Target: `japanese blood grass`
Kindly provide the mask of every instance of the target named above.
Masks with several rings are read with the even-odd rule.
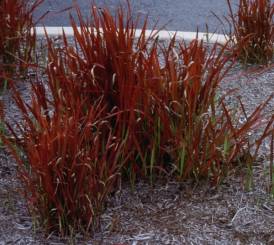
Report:
[[[37,0],[33,1],[27,0],[0,0],[0,28],[1,32],[0,39],[0,70],[4,71],[6,75],[13,76],[18,71],[22,73],[26,71],[28,64],[32,59],[36,43],[36,38],[35,33],[32,32],[31,28],[33,28],[35,24],[33,18],[33,14],[35,10],[44,0]],[[3,87],[3,80],[1,80],[1,87]]]
[[[152,109],[143,113],[150,119],[155,118],[153,122],[143,130],[152,136],[147,148],[146,156],[150,156],[147,165],[151,174],[154,168],[154,174],[160,170],[171,176],[176,176],[180,179],[194,177],[198,180],[204,177],[209,178],[214,184],[218,183],[239,160],[248,155],[252,156],[252,162],[240,163],[248,166],[255,161],[257,151],[252,155],[251,148],[255,145],[259,148],[263,139],[271,133],[267,127],[263,135],[255,142],[249,142],[248,133],[259,126],[263,126],[262,121],[263,116],[262,112],[264,107],[274,95],[270,96],[266,102],[258,106],[251,115],[247,117],[243,104],[239,100],[239,106],[241,110],[236,113],[235,108],[228,109],[224,102],[226,97],[218,98],[217,91],[222,80],[233,64],[232,58],[225,55],[226,46],[220,47],[216,43],[209,52],[201,41],[194,40],[189,44],[181,43],[176,47],[174,37],[167,48],[163,47],[161,49],[164,59],[162,68],[157,62],[150,62],[154,75],[152,80],[147,80],[151,87],[148,87],[151,100],[150,104]],[[239,124],[238,118],[243,113],[246,117],[245,122]]]
[[[227,0],[230,15],[227,21],[233,26],[233,38],[231,39],[234,44],[234,48],[238,51],[238,57],[241,62],[245,64],[249,63],[266,64],[272,61],[274,51],[273,47],[274,43],[274,27],[273,20],[274,10],[274,6],[271,2],[271,0],[240,0],[237,13],[235,15],[233,12],[230,0]]]
[[[77,9],[80,31],[76,27],[76,21],[71,17],[71,23],[75,33],[74,40],[76,46],[71,46],[63,33],[63,48],[56,48],[48,36],[48,64],[46,72],[48,80],[46,84],[37,82],[32,85],[33,96],[31,104],[27,105],[14,89],[15,102],[23,114],[23,121],[17,123],[18,132],[6,121],[6,125],[15,138],[1,136],[18,162],[20,176],[25,186],[25,193],[30,209],[49,230],[66,234],[81,230],[89,231],[97,228],[106,197],[114,189],[118,174],[133,179],[143,177],[149,177],[151,181],[164,175],[177,179],[196,178],[210,178],[214,184],[219,183],[223,176],[244,156],[248,155],[253,145],[259,146],[262,139],[271,134],[267,126],[265,132],[255,144],[248,141],[248,133],[262,124],[262,111],[267,101],[258,107],[244,122],[238,122],[236,112],[225,104],[225,97],[219,98],[217,91],[220,83],[233,64],[230,57],[224,54],[226,46],[220,47],[216,43],[209,52],[201,41],[194,40],[189,44],[182,43],[176,44],[174,36],[167,47],[159,44],[157,40],[145,39],[146,22],[145,20],[140,38],[135,40],[136,24],[129,12],[126,16],[120,8],[114,19],[106,8],[99,10],[94,6],[91,11],[91,21],[86,23]],[[251,162],[242,162],[246,166]]]
[[[52,89],[54,99],[61,89],[65,103],[72,104],[80,98],[84,102],[80,112],[85,115],[86,111],[90,104],[92,105],[101,95],[106,106],[106,113],[121,112],[111,123],[117,126],[115,133],[115,137],[122,138],[127,137],[127,141],[126,148],[130,151],[135,150],[137,156],[131,159],[130,164],[135,170],[137,165],[132,165],[135,160],[139,162],[145,162],[143,148],[148,144],[142,145],[145,140],[151,135],[144,135],[141,125],[148,121],[148,112],[151,108],[148,88],[146,92],[148,78],[153,80],[154,72],[150,65],[154,62],[158,62],[157,58],[155,54],[157,47],[153,44],[157,41],[152,41],[152,37],[158,33],[156,32],[147,39],[145,36],[146,26],[146,21],[144,22],[141,34],[138,40],[135,39],[135,34],[138,23],[138,19],[132,18],[130,9],[126,15],[121,8],[118,10],[116,18],[112,17],[108,9],[98,10],[94,5],[91,10],[92,22],[87,22],[83,20],[79,9],[77,9],[80,30],[77,29],[75,20],[71,17],[71,24],[74,30],[74,34],[75,47],[70,46],[65,35],[63,35],[64,47],[61,51],[54,48],[49,39],[49,79],[56,80]],[[148,48],[150,40],[152,43],[152,51]]]
[[[78,8],[78,18],[81,30],[77,29],[75,20],[70,18],[75,35],[74,39],[76,47],[69,46],[65,34],[63,34],[64,48],[60,50],[55,49],[49,39],[49,79],[55,80],[52,90],[54,99],[62,90],[62,96],[69,109],[74,108],[73,103],[79,99],[84,101],[81,111],[84,116],[88,107],[94,103],[101,96],[106,106],[105,114],[116,112],[118,116],[109,123],[116,125],[115,136],[122,139],[127,136],[126,149],[135,152],[129,160],[127,170],[130,177],[135,179],[136,175],[149,176],[151,181],[162,173],[169,175],[175,175],[180,179],[194,176],[198,179],[206,176],[214,179],[215,184],[241,156],[250,148],[247,139],[247,133],[257,127],[261,118],[260,114],[265,104],[258,106],[253,115],[240,126],[237,122],[235,113],[224,104],[224,98],[218,98],[217,90],[221,81],[234,63],[231,56],[225,55],[226,45],[222,47],[216,43],[209,52],[201,41],[195,40],[188,45],[181,43],[176,47],[175,36],[167,47],[162,46],[154,39],[145,40],[146,21],[144,24],[140,38],[134,40],[137,23],[129,14],[125,15],[122,9],[118,10],[116,18],[112,17],[107,9],[99,10],[94,6],[91,11],[92,22],[85,23]]]
[[[123,152],[123,142],[114,136],[114,131],[102,114],[105,107],[101,100],[89,106],[86,116],[81,116],[81,100],[76,104],[74,110],[69,110],[61,103],[56,103],[52,106],[46,95],[44,85],[38,83],[33,86],[33,97],[30,106],[24,103],[19,93],[14,90],[14,96],[17,106],[21,110],[24,122],[15,124],[20,132],[20,137],[7,122],[7,126],[14,136],[16,144],[9,137],[2,137],[18,164],[19,175],[24,185],[25,195],[30,211],[49,232],[56,231],[63,235],[72,234],[79,231],[85,232],[92,231],[98,228],[100,215],[104,208],[105,201],[108,194],[113,191],[121,167],[126,158]]]

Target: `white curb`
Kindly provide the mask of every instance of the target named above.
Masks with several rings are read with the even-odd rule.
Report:
[[[65,34],[68,36],[73,36],[74,32],[72,27],[60,27],[55,26],[57,27],[50,26],[52,27],[35,27],[36,34],[39,36],[44,36],[45,34],[45,29],[49,36],[58,36],[62,35],[64,29]],[[168,31],[160,30],[162,31],[159,31],[156,37],[158,36],[160,40],[168,40],[176,34],[176,38],[178,39],[182,39],[186,41],[190,41],[196,38],[197,37],[197,33],[196,32]],[[221,44],[223,44],[227,42],[228,38],[228,36],[220,34],[208,33],[199,32],[198,34],[198,38],[199,40],[203,40],[208,43],[213,43],[217,42]],[[136,33],[136,38],[141,35],[141,30],[137,28]],[[146,30],[146,36],[149,36],[152,32],[152,30]],[[80,30],[79,26],[77,30]]]

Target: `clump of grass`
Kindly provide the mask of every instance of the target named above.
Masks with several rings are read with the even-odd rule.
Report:
[[[0,39],[0,69],[10,76],[14,75],[14,72],[19,70],[22,72],[26,69],[27,65],[31,60],[35,46],[36,38],[35,33],[30,29],[34,27],[33,14],[34,10],[45,0],[37,0],[33,1],[27,0],[0,0],[0,28],[1,32]]]
[[[175,44],[175,36],[167,46],[160,45],[157,40],[153,40],[154,34],[146,37],[146,21],[144,22],[140,37],[136,40],[135,35],[138,22],[132,18],[130,10],[126,16],[122,9],[118,9],[116,17],[112,17],[108,9],[98,9],[94,6],[91,10],[92,21],[84,21],[79,10],[77,10],[80,29],[77,29],[76,22],[72,17],[71,22],[75,34],[74,38],[75,46],[70,44],[63,33],[63,47],[56,48],[48,36],[48,63],[46,71],[48,82],[35,81],[32,85],[32,102],[27,104],[17,91],[13,89],[15,101],[23,116],[23,120],[16,123],[16,131],[8,121],[4,121],[13,137],[2,135],[2,139],[18,162],[20,176],[25,186],[25,193],[30,209],[50,231],[56,231],[62,234],[70,234],[74,232],[95,230],[98,226],[100,218],[107,196],[114,190],[118,175],[132,179],[146,177],[152,182],[163,175],[178,179],[194,178],[198,181],[202,178],[207,178],[217,185],[233,166],[250,153],[252,145],[259,147],[261,140],[270,135],[269,123],[260,139],[251,145],[248,140],[248,133],[262,124],[262,111],[268,101],[260,105],[248,116],[243,105],[239,100],[240,112],[228,107],[225,103],[225,97],[219,97],[218,92],[219,85],[233,63],[230,56],[225,55],[226,46],[220,47],[216,43],[209,52],[202,41],[194,40],[188,44],[182,43]],[[245,119],[242,123],[237,120],[239,113],[244,115]],[[242,164],[246,166],[253,163],[249,161]]]
[[[130,168],[129,175],[134,179],[136,175],[149,176],[151,180],[160,173],[171,173],[174,169],[178,178],[209,176],[217,183],[239,157],[244,154],[249,147],[246,138],[247,133],[258,125],[264,105],[260,105],[246,122],[241,125],[235,120],[234,112],[224,104],[224,98],[218,98],[217,90],[221,81],[233,64],[232,57],[225,55],[226,46],[221,48],[216,43],[209,53],[203,43],[195,40],[188,45],[181,43],[177,48],[174,37],[168,47],[160,47],[157,41],[145,38],[146,22],[138,40],[134,40],[136,25],[128,13],[126,17],[120,8],[116,19],[112,17],[107,9],[100,11],[94,7],[91,13],[93,22],[85,23],[78,9],[78,17],[80,24],[80,30],[78,30],[75,22],[72,18],[72,25],[74,29],[76,48],[69,45],[64,34],[64,47],[61,51],[55,50],[50,44],[49,57],[51,78],[59,80],[54,91],[62,89],[68,108],[73,108],[72,103],[79,98],[86,101],[85,107],[81,110],[84,115],[88,104],[92,105],[97,98],[101,96],[107,105],[106,113],[116,112],[120,115],[112,123],[117,126],[116,137],[121,138],[127,137],[127,148],[133,151],[132,157],[126,166]]]
[[[123,153],[123,142],[114,136],[113,130],[102,114],[105,106],[101,100],[89,106],[86,116],[81,116],[81,101],[71,110],[62,104],[62,93],[59,94],[60,98],[59,102],[55,101],[54,107],[46,94],[44,85],[38,83],[33,85],[33,94],[31,104],[26,104],[17,91],[13,89],[15,101],[22,114],[24,123],[17,123],[17,129],[20,133],[16,133],[11,125],[6,124],[13,138],[6,136],[2,137],[18,164],[18,172],[25,189],[24,194],[26,198],[30,212],[48,232],[56,231],[60,234],[65,235],[72,234],[79,231],[86,232],[93,231],[99,227],[99,216],[103,209],[107,195],[112,192],[120,172],[122,163],[126,158]]]
[[[273,96],[264,103],[260,105],[248,116],[241,101],[239,99],[239,110],[228,107],[225,103],[225,96],[220,98],[217,91],[222,80],[233,65],[233,59],[225,55],[226,45],[222,47],[216,43],[209,52],[201,41],[193,40],[190,44],[180,43],[177,49],[173,40],[167,49],[163,49],[164,64],[159,75],[154,74],[154,77],[158,77],[158,84],[154,87],[150,96],[154,99],[158,109],[155,114],[159,121],[151,125],[151,131],[147,130],[152,137],[152,145],[157,147],[146,148],[150,151],[145,155],[150,155],[154,162],[155,169],[163,169],[179,179],[183,179],[193,177],[198,180],[205,177],[209,179],[215,184],[219,183],[222,179],[236,163],[245,156],[252,155],[251,150],[255,143],[250,144],[248,140],[248,134],[257,127],[262,126],[261,120],[263,116],[262,111],[266,104]],[[245,121],[240,123],[237,118],[244,115]],[[266,137],[270,132],[266,131],[262,138]],[[245,161],[246,166],[252,163]],[[157,156],[153,156],[156,150]],[[149,166],[153,166],[150,161]]]
[[[63,36],[64,44],[64,48],[60,50],[54,49],[52,45],[49,46],[49,62],[52,64],[48,67],[52,79],[58,79],[62,78],[55,90],[57,94],[58,88],[62,90],[67,103],[71,104],[80,98],[86,101],[81,111],[84,115],[88,106],[93,104],[101,96],[105,104],[107,105],[105,113],[110,113],[114,112],[118,113],[117,120],[111,123],[118,126],[114,136],[120,138],[128,137],[125,150],[134,151],[138,155],[137,162],[144,161],[142,141],[145,141],[143,132],[141,126],[146,120],[150,106],[149,92],[148,77],[152,78],[154,74],[151,65],[155,62],[159,63],[156,54],[157,45],[151,45],[155,47],[149,50],[149,41],[153,43],[152,39],[158,32],[152,33],[150,37],[145,37],[146,25],[145,20],[140,37],[136,41],[135,36],[138,23],[138,19],[133,19],[129,8],[127,15],[122,9],[118,9],[116,18],[112,17],[108,9],[100,10],[94,6],[91,10],[92,22],[88,22],[84,21],[79,10],[77,10],[80,27],[78,31],[76,21],[71,19],[72,26],[75,34],[74,38],[76,47],[74,47],[69,44],[65,35]],[[130,165],[135,161],[135,157],[132,157]],[[148,135],[144,136],[148,139]]]
[[[234,45],[239,54],[238,55],[240,61],[245,64],[251,63],[252,64],[266,64],[272,61],[273,57],[274,31],[273,23],[274,7],[270,0],[240,0],[237,13],[235,15],[233,12],[230,0],[227,0],[230,14],[229,22],[230,22],[233,28],[233,36],[232,40],[234,43]]]

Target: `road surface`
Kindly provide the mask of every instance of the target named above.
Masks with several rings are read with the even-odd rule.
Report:
[[[190,31],[196,31],[197,29],[202,32],[206,32],[208,29],[210,32],[223,33],[224,28],[227,32],[229,29],[228,24],[224,27],[214,15],[215,14],[223,19],[223,16],[228,14],[227,0],[132,0],[131,3],[134,15],[141,15],[141,17],[148,15],[149,25],[148,23],[148,28],[152,28],[158,19],[159,20],[157,27],[159,28],[165,25],[165,29],[169,30]],[[35,17],[39,16],[46,11],[51,11],[38,25],[55,26],[69,26],[70,24],[68,16],[68,11],[60,14],[58,12],[71,6],[73,2],[77,2],[84,16],[88,16],[91,2],[95,2],[99,6],[107,6],[113,14],[119,4],[125,5],[125,0],[92,0],[94,1],[86,0],[45,0],[45,1],[36,12]],[[232,5],[236,8],[239,0],[231,0]],[[207,30],[206,24],[209,26]]]

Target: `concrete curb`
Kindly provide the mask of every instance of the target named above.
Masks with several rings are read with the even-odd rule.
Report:
[[[45,29],[49,36],[58,36],[62,35],[64,29],[65,34],[68,36],[73,36],[74,34],[72,27],[67,27],[53,26],[47,27],[49,26],[45,27],[35,27],[35,31],[38,37],[39,36],[44,36],[45,34]],[[166,31],[162,30],[156,35],[162,40],[168,40],[176,34],[176,38],[180,40],[190,41],[196,38],[197,37],[197,33],[195,32],[170,31]],[[209,33],[205,33],[201,32],[199,33],[198,34],[198,38],[199,40],[203,40],[208,43],[213,43],[217,42],[221,44],[225,44],[228,40],[228,36],[220,34]],[[142,30],[138,29],[136,31],[136,37],[140,36]],[[153,30],[147,30],[146,32],[146,36],[147,36],[151,35],[152,31]],[[77,30],[80,30],[79,26]]]

